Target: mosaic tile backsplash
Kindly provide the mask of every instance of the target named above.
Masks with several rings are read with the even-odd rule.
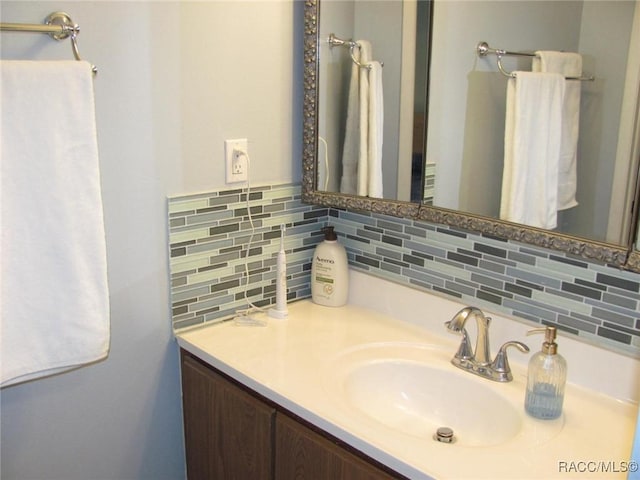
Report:
[[[438,225],[375,214],[329,209],[301,204],[299,185],[277,185],[250,189],[249,196],[250,222],[246,190],[229,190],[170,198],[168,203],[172,309],[174,330],[225,319],[247,305],[247,299],[257,306],[267,306],[275,302],[275,259],[279,246],[281,225],[286,225],[285,248],[287,254],[288,300],[310,297],[310,268],[313,249],[322,240],[321,227],[333,224],[348,252],[350,267],[412,287],[455,298],[461,302],[539,323],[556,325],[560,329],[619,352],[640,356],[640,275],[549,250],[492,238]],[[251,240],[248,261],[245,254]]]

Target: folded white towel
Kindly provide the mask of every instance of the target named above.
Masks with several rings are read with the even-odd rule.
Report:
[[[507,105],[505,123],[505,151],[500,218],[505,220],[543,228],[552,229],[556,227],[557,218],[558,167],[561,138],[562,107],[565,84],[564,76],[558,74],[550,73],[516,72],[516,78],[509,78],[507,89]]]
[[[382,70],[382,65],[376,61],[368,61],[369,87],[369,107],[368,130],[368,166],[367,193],[369,197],[383,198],[383,191],[382,155],[384,110],[383,99]]]
[[[561,151],[559,165],[558,194],[558,210],[569,209],[579,204],[576,200],[577,180],[577,148],[579,133],[579,119],[581,92],[581,81],[571,80],[566,82],[563,106]],[[569,77],[580,77],[582,73],[582,57],[579,53],[548,51],[537,51],[532,63],[532,71],[556,73]]]
[[[103,221],[91,65],[75,61],[52,62],[4,61],[0,63],[1,75],[0,183],[1,187],[1,288],[0,305],[1,385],[5,386],[62,371],[105,358],[109,347],[109,304],[107,286],[105,235]]]

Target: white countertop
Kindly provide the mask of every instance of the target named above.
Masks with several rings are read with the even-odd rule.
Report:
[[[606,478],[626,478],[623,462],[629,462],[637,411],[637,404],[616,399],[573,384],[567,384],[564,406],[563,428],[549,439],[523,449],[522,441],[515,440],[489,447],[445,444],[395,431],[367,416],[355,414],[340,397],[342,390],[334,379],[349,355],[364,345],[440,345],[447,356],[454,356],[460,338],[446,333],[441,325],[457,311],[437,321],[444,335],[438,335],[428,329],[355,305],[336,308],[319,306],[307,300],[289,304],[289,317],[283,321],[262,316],[267,322],[267,326],[242,326],[227,322],[176,334],[181,347],[264,396],[404,475],[417,479],[438,478],[519,478],[603,478],[604,474],[585,473],[585,469],[620,471],[606,474]],[[514,381],[507,384],[497,384],[466,373],[450,365],[451,375],[466,375],[491,384],[512,401],[524,401],[526,374],[524,367],[512,362]],[[541,422],[541,429],[548,428],[544,421],[526,418],[530,428],[537,428],[535,422]],[[534,353],[540,339],[528,342]]]

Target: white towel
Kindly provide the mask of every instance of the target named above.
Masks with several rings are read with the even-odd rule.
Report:
[[[564,77],[559,74],[550,73],[516,72],[516,78],[509,78],[507,89],[507,102],[505,124],[505,150],[500,218],[505,220],[543,228],[552,229],[556,227],[557,217],[558,166],[561,138],[562,105],[565,85]]]
[[[353,62],[352,63],[348,96],[347,117],[345,127],[345,136],[342,155],[342,173],[340,189],[341,193],[353,194],[357,194],[357,176],[359,153],[360,131],[360,96],[359,89],[361,72],[361,68]],[[360,60],[360,49],[355,48],[353,53],[356,60]]]
[[[367,195],[371,197],[383,198],[383,191],[382,157],[383,135],[384,107],[383,102],[382,69],[381,64],[376,61],[368,61],[369,87],[369,108],[368,131],[368,162]]]
[[[369,113],[370,93],[368,69],[360,67],[359,100],[359,146],[357,172],[357,194],[363,196],[368,195],[369,143]],[[372,53],[372,48],[370,42],[363,40],[358,40],[360,55],[360,65],[367,65],[371,59]]]
[[[0,316],[1,387],[56,373],[105,358],[109,347],[109,304],[107,287],[106,256],[91,67],[88,63],[73,61],[53,62],[1,61],[0,128],[1,241],[0,246],[1,277]]]
[[[569,209],[579,204],[576,200],[577,178],[577,148],[579,133],[579,120],[581,89],[581,82],[577,80],[566,81],[563,107],[561,151],[559,165],[558,194],[558,210]],[[553,51],[537,51],[532,63],[532,70],[542,72],[557,73],[567,77],[580,77],[582,73],[582,56],[577,53],[569,53]]]
[[[379,62],[371,61],[372,49],[370,42],[363,40],[357,40],[359,47],[353,50],[354,57],[362,67],[353,63],[349,88],[348,106],[345,137],[342,160],[341,192],[381,198],[383,194],[382,161],[383,121],[384,117],[382,79],[382,67]]]

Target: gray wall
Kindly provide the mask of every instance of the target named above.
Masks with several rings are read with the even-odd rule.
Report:
[[[583,70],[596,77],[595,82],[583,82],[581,106],[578,181],[577,198],[581,205],[562,213],[559,219],[562,230],[613,243],[625,243],[616,237],[606,238],[610,214],[609,201],[614,190],[612,184],[618,145],[618,135],[628,53],[628,48],[619,48],[620,44],[628,47],[636,2],[586,1],[583,8],[579,47],[578,51],[587,53],[583,57]]]
[[[344,40],[354,38],[354,3],[349,1],[324,2],[320,12],[319,75],[318,90],[319,98],[323,99],[318,105],[318,130],[321,137],[326,141],[326,145],[319,144],[318,156],[319,160],[319,189],[323,190],[326,182],[326,191],[339,192],[340,188],[342,172],[342,155],[344,140],[344,128],[348,103],[348,95],[352,64],[347,47],[330,47],[326,41],[331,33]],[[323,173],[328,170],[328,180]],[[327,168],[325,168],[325,152]]]
[[[302,2],[35,2],[2,2],[2,22],[38,23],[53,10],[66,10],[80,26],[79,53],[100,68],[95,81],[97,118],[107,241],[112,330],[111,353],[106,361],[58,376],[1,390],[1,479],[64,480],[184,479],[184,462],[177,349],[171,333],[167,257],[166,195],[224,187],[223,139],[248,137],[252,180],[261,183],[300,181],[300,151],[301,99],[301,48],[297,46],[303,23],[292,18],[302,18]],[[57,43],[44,35],[2,33],[2,59],[72,59],[69,41]]]

